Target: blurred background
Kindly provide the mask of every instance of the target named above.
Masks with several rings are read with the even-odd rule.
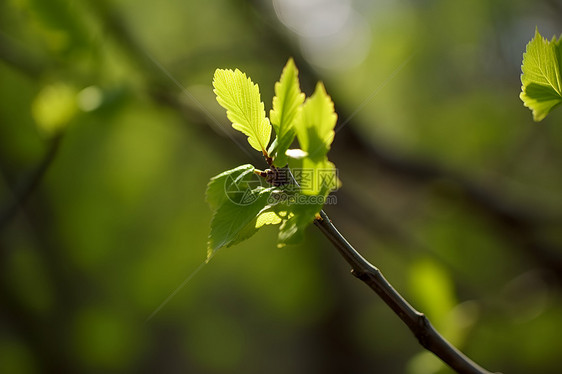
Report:
[[[216,68],[240,68],[259,84],[267,111],[271,108],[273,86],[289,56],[296,59],[303,91],[310,95],[317,80],[323,80],[339,115],[337,135],[329,156],[338,168],[343,187],[335,194],[338,203],[325,208],[337,227],[446,337],[488,370],[509,373],[560,373],[562,321],[562,110],[558,109],[538,125],[520,100],[520,66],[525,46],[537,28],[547,38],[562,34],[562,2],[558,0],[445,1],[287,0],[261,1],[3,0],[0,5],[0,373],[398,373],[421,374],[452,372],[422,348],[404,325],[369,288],[349,274],[349,267],[321,233],[311,225],[304,244],[276,249],[276,228],[266,228],[244,243],[223,250],[147,322],[148,318],[204,260],[211,213],[203,198],[208,178],[246,162],[265,169],[265,163],[230,126],[212,91],[212,75]],[[230,137],[247,146],[243,151]]]

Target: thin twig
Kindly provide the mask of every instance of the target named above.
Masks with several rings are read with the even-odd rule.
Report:
[[[463,374],[490,374],[490,372],[484,369],[467,357],[444,338],[431,324],[426,316],[412,307],[393,287],[384,277],[380,270],[371,264],[359,254],[347,240],[340,234],[324,211],[320,211],[320,219],[314,220],[315,224],[332,243],[352,268],[352,274],[361,280],[377,293],[383,300],[408,327],[416,337],[422,346],[433,353],[458,373]]]
[[[6,226],[16,214],[35,190],[40,183],[53,161],[59,148],[62,137],[62,134],[58,134],[52,139],[50,144],[43,157],[34,169],[30,173],[28,177],[22,181],[19,185],[14,188],[12,198],[2,207],[0,207],[0,230]]]

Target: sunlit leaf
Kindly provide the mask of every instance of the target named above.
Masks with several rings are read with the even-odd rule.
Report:
[[[258,85],[253,83],[252,80],[239,70],[232,71],[232,70],[217,69],[214,75],[213,84],[218,103],[227,110],[227,116],[232,123],[232,127],[248,136],[248,141],[253,148],[259,151],[265,152],[271,136],[271,126],[265,114],[264,105],[261,101],[259,89]]]
[[[550,42],[541,36],[537,29],[534,37],[527,45],[526,51],[523,56],[522,73],[521,77],[522,87],[522,91],[520,97],[526,106],[532,110],[534,121],[540,121],[546,117],[555,106],[559,105],[562,101],[562,48],[559,41],[554,36]]]
[[[314,93],[304,104],[300,118],[296,126],[297,135],[301,149],[308,154],[302,161],[301,168],[303,171],[312,170],[312,173],[306,181],[300,179],[299,182],[303,193],[313,195],[319,194],[322,188],[323,178],[321,174],[325,171],[334,174],[333,170],[334,168],[333,164],[328,161],[327,154],[334,137],[334,128],[338,117],[334,111],[334,105],[330,97],[326,92],[323,83],[318,83]],[[335,183],[331,186],[335,189]]]
[[[233,245],[249,238],[255,234],[258,230],[265,226],[272,225],[276,225],[281,223],[283,219],[276,211],[271,205],[267,205],[248,223],[241,229],[235,239],[228,245]]]
[[[334,136],[334,129],[337,118],[332,100],[327,94],[323,85],[319,82],[313,95],[303,104],[304,96],[300,91],[296,68],[293,61],[289,60],[275,89],[276,93],[271,118],[278,135],[269,149],[277,165],[285,166],[289,155],[292,174],[280,173],[291,169],[274,169],[269,172],[267,180],[257,175],[252,165],[243,165],[212,178],[207,189],[207,201],[215,212],[211,225],[208,247],[208,259],[220,248],[232,245],[248,238],[264,226],[280,224],[278,246],[296,243],[302,239],[304,230],[311,223],[322,208],[329,193],[339,185],[335,167],[326,157]],[[214,82],[218,102],[226,109],[234,127],[243,131],[254,148],[262,150],[269,140],[269,131],[264,138],[260,133],[263,129],[263,105],[260,101],[258,88],[240,70],[216,70]],[[302,149],[288,149],[296,133]],[[281,175],[291,176],[280,182]]]
[[[286,165],[287,159],[285,152],[291,144],[295,136],[294,123],[298,118],[305,96],[300,90],[298,76],[298,71],[294,63],[293,59],[290,58],[283,70],[280,81],[275,84],[275,96],[273,99],[273,108],[270,113],[271,123],[277,135],[276,140],[270,149],[270,154],[274,159],[274,164],[279,167]]]
[[[280,226],[278,238],[278,247],[282,247],[288,244],[297,244],[303,240],[305,230],[314,220],[316,215],[322,208],[323,204],[323,200],[319,201],[316,200],[307,202],[306,199],[310,199],[312,196],[302,195],[298,195],[302,200],[297,204],[290,204],[289,209],[290,213]]]
[[[334,110],[334,105],[330,97],[326,92],[324,85],[322,83],[318,83],[312,96],[305,101],[299,122],[296,128],[298,138],[301,148],[308,153],[309,157],[314,160],[319,160],[325,157],[329,149],[334,137],[334,128],[337,120],[337,116]]]

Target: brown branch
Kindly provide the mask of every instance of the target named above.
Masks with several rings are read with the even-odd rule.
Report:
[[[394,312],[409,328],[423,347],[432,352],[459,374],[490,374],[490,372],[484,369],[470,359],[451,344],[433,327],[426,316],[412,307],[393,287],[385,278],[379,269],[374,266],[361,256],[338,231],[324,211],[320,211],[320,219],[314,220],[315,224],[332,243],[352,268],[352,274],[369,286]]]

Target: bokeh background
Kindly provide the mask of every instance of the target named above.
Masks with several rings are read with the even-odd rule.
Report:
[[[428,353],[374,293],[354,277],[330,243],[311,225],[304,244],[276,249],[276,228],[267,228],[240,245],[222,250],[147,322],[147,318],[204,261],[211,213],[204,201],[206,182],[214,175],[244,163],[266,167],[258,152],[241,150],[231,137],[245,145],[244,137],[232,131],[212,92],[212,76],[215,68],[241,68],[259,84],[267,110],[271,108],[273,86],[289,56],[295,58],[305,93],[310,94],[317,80],[322,80],[335,101],[339,128],[330,154],[343,183],[327,213],[348,239],[450,340],[486,369],[508,373],[560,373],[562,325],[562,110],[556,110],[540,124],[533,123],[530,111],[519,101],[521,56],[536,27],[548,38],[562,33],[562,2],[555,0],[423,0],[205,1],[61,0],[3,0],[0,7],[0,373],[399,373],[422,374],[451,372]]]

